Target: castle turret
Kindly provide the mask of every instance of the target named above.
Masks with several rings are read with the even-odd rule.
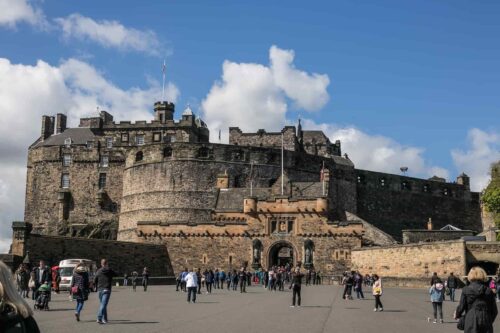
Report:
[[[165,101],[163,102],[156,102],[154,105],[155,116],[155,120],[162,122],[160,123],[164,123],[168,120],[173,120],[173,117],[175,109],[175,104],[171,103]]]
[[[257,198],[255,197],[246,197],[244,200],[244,213],[248,214],[255,213],[256,213],[257,209]]]
[[[463,185],[464,187],[469,188],[470,188],[470,177],[464,173],[461,173],[457,178],[457,184]]]

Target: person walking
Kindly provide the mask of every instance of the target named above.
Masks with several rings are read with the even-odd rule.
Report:
[[[380,299],[383,293],[382,284],[381,280],[377,274],[373,274],[373,278],[372,293],[375,298],[375,305],[374,312],[381,311],[383,311],[383,306]]]
[[[190,303],[192,299],[193,304],[194,303],[196,302],[196,298],[198,286],[198,280],[197,275],[194,269],[190,270],[192,271],[189,271],[185,278],[185,280],[187,291],[187,302]]]
[[[356,272],[354,279],[354,286],[358,300],[360,299],[364,299],[364,296],[362,288],[363,288],[363,276],[358,272]]]
[[[219,285],[220,280],[219,271],[218,269],[215,269],[214,276],[214,287],[215,289],[219,289],[220,283]]]
[[[29,289],[28,285],[30,277],[30,275],[25,265],[26,264],[21,264],[19,268],[16,272],[16,279],[18,287],[21,297],[26,298],[30,297],[29,296]]]
[[[441,280],[438,278],[433,286],[430,287],[429,292],[433,309],[433,317],[434,315],[433,324],[437,323],[437,316],[439,312],[440,323],[443,323],[443,311],[442,307],[445,296],[445,288]],[[429,323],[431,318],[428,318]]]
[[[17,291],[13,282],[13,278],[10,269],[0,260],[0,298],[1,302],[0,313],[0,326],[1,332],[10,333],[41,333],[33,316],[33,310]]]
[[[434,272],[431,278],[430,285],[431,286],[435,284],[438,279],[440,280],[440,279],[437,274],[437,272]]]
[[[293,274],[292,272],[291,284],[289,288],[290,289],[292,289],[292,303],[291,307],[295,307],[296,301],[297,298],[297,304],[300,308],[301,304],[301,289],[302,279],[305,275],[300,272],[300,269],[298,266]]]
[[[459,282],[457,277],[456,276],[455,277],[453,272],[451,272],[447,279],[447,287],[449,291],[450,300],[453,302],[455,301],[455,293],[457,287],[458,289]]]
[[[235,268],[232,274],[232,290],[235,291],[237,290],[239,275]]]
[[[201,294],[201,283],[202,277],[201,270],[199,267],[196,272],[197,282],[197,294]]]
[[[123,282],[123,286],[128,286],[128,275],[126,272],[124,275]]]
[[[241,267],[238,278],[239,280],[240,289],[240,293],[246,293],[247,277],[247,275],[244,267]]]
[[[188,273],[188,269],[186,267],[182,273],[181,273],[180,277],[180,281],[181,291],[187,292],[186,291],[185,278]]]
[[[137,283],[139,276],[138,278],[138,273],[137,271],[133,271],[131,276],[131,280],[134,293],[135,292],[136,292]]]
[[[496,318],[498,311],[492,291],[485,284],[487,280],[486,272],[481,267],[473,267],[469,272],[467,277],[470,284],[463,288],[460,302],[453,317],[460,320],[457,326],[461,326],[465,333],[493,333],[493,323]]]
[[[70,291],[73,299],[77,303],[75,311],[75,319],[80,322],[80,315],[84,305],[84,301],[88,299],[89,289],[89,275],[85,266],[80,262],[75,268],[73,273],[71,287]]]
[[[94,285],[97,286],[98,293],[100,305],[97,314],[97,323],[102,324],[106,324],[108,321],[108,317],[107,308],[111,294],[112,288],[112,283],[113,277],[117,276],[116,272],[109,268],[108,259],[101,259],[101,267],[96,273],[94,280]]]
[[[147,267],[144,267],[142,274],[142,285],[144,289],[144,292],[148,291],[147,290],[148,285],[149,281],[149,277],[150,275],[148,270]]]
[[[34,273],[35,271],[35,295],[34,300],[35,298],[35,301],[38,296],[38,291],[39,287],[43,284],[48,284],[50,287],[52,279],[51,275],[51,271],[49,267],[47,267],[44,260],[40,260],[39,265],[39,266],[35,268]]]
[[[28,287],[31,291],[31,297],[33,301],[36,300],[36,277],[35,270],[32,270],[30,273],[30,277],[28,283]]]

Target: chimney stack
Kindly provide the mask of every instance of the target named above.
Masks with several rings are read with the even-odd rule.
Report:
[[[42,118],[41,138],[43,141],[48,138],[53,134],[54,134],[54,124],[55,120],[53,116],[47,116],[45,114]]]
[[[57,121],[56,134],[59,134],[65,131],[67,124],[67,117],[65,114],[59,113],[56,116]]]

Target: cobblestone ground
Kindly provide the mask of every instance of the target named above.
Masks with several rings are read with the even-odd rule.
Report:
[[[101,326],[95,322],[98,303],[97,294],[92,294],[89,301],[85,303],[80,322],[75,321],[73,311],[75,303],[69,301],[67,294],[54,295],[51,304],[51,310],[47,312],[36,312],[35,316],[42,332],[201,332],[305,332],[309,333],[322,332],[405,332],[458,332],[452,315],[457,303],[444,302],[444,324],[434,324],[427,321],[432,312],[432,307],[426,290],[385,288],[383,298],[384,312],[373,312],[374,301],[372,296],[365,292],[367,299],[346,301],[341,298],[342,288],[335,286],[303,286],[302,307],[290,308],[292,294],[288,289],[283,292],[269,292],[261,287],[253,286],[247,289],[246,295],[231,291],[214,289],[213,293],[198,295],[197,304],[187,304],[185,292],[176,292],[174,286],[151,286],[147,292],[139,291],[133,292],[125,287],[118,287],[113,290],[108,310],[110,323]],[[495,324],[495,330],[500,332],[500,324],[498,319]]]

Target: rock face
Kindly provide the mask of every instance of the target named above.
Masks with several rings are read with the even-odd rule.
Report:
[[[175,270],[188,265],[228,268],[244,264],[265,267],[278,261],[303,264],[333,274],[349,266],[351,249],[366,244],[388,244],[401,237],[401,229],[421,228],[430,216],[437,228],[449,224],[476,231],[481,229],[478,195],[470,192],[467,179],[462,177],[457,184],[358,170],[347,157],[341,157],[340,141],[333,143],[321,132],[287,126],[281,132],[271,133],[260,130],[255,133],[244,133],[237,128],[230,128],[229,145],[209,143],[207,126],[189,112],[184,112],[179,121],[174,121],[174,105],[169,103],[155,103],[155,120],[114,123],[111,115],[103,110],[99,117],[81,119],[79,128],[66,128],[66,118],[59,114],[57,125],[53,117],[43,116],[41,137],[29,148],[25,217],[25,221],[31,223],[36,234],[109,239],[167,244]],[[257,240],[258,246],[259,263],[253,256]],[[277,230],[282,224],[286,228],[287,232]],[[284,172],[282,176],[282,143]]]

